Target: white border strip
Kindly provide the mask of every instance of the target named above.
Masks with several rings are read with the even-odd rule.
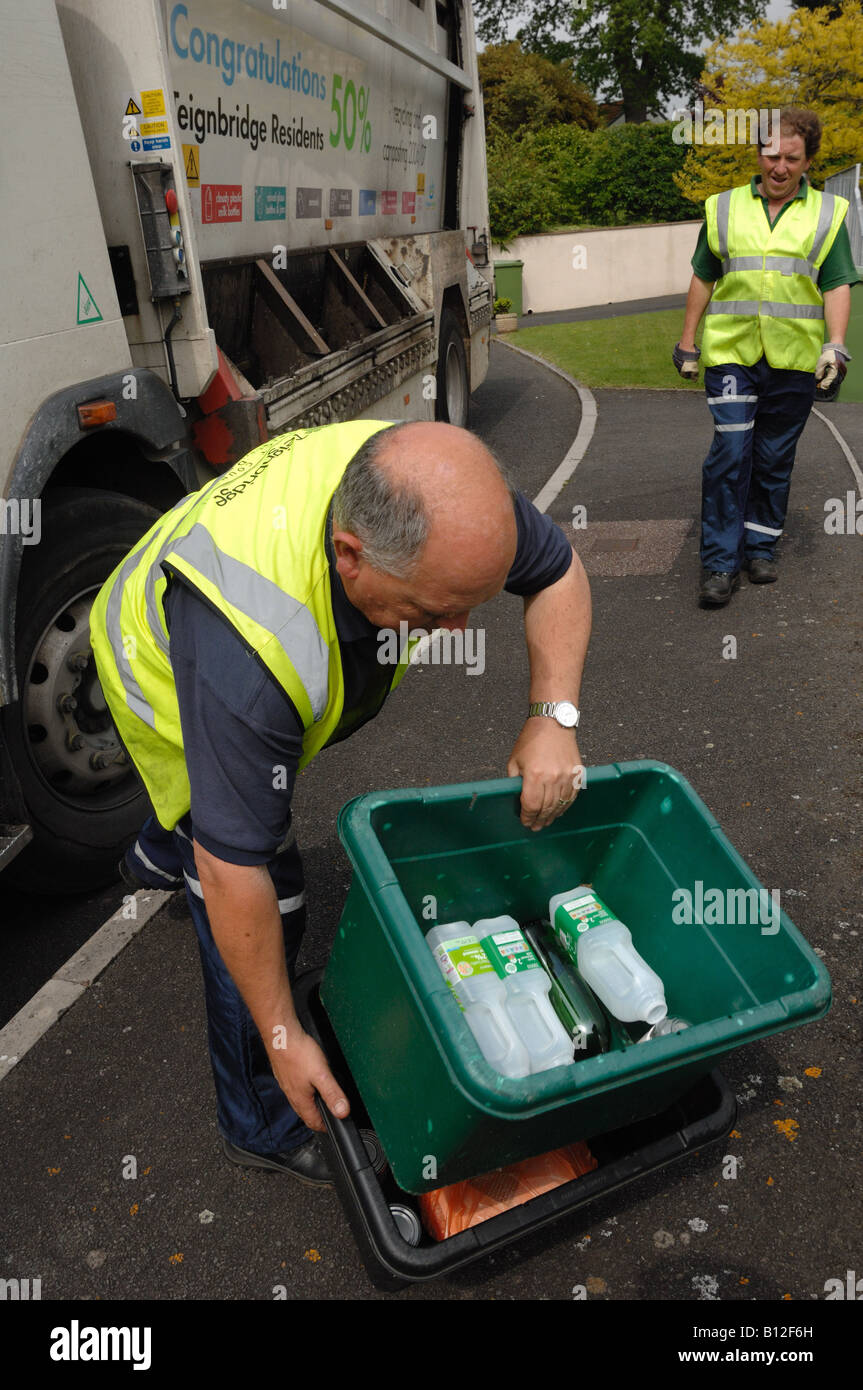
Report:
[[[580,398],[582,414],[577,434],[561,463],[548,480],[534,500],[534,504],[540,512],[546,512],[548,508],[557,498],[587,451],[596,427],[598,413],[596,401],[590,390],[560,368],[540,357],[504,340],[498,336],[494,339],[510,350],[521,354],[556,374],[576,390]]]
[[[172,895],[170,891],[143,889],[134,894],[135,917],[126,916],[131,893],[125,896],[123,904],[45,984],[0,1031],[0,1081],[4,1078],[21,1059],[80,996]]]
[[[844,455],[854,475],[859,493],[863,498],[863,472],[854,455],[844,438],[835,426],[820,410],[813,408],[811,413],[819,418],[827,427],[833,435]]]

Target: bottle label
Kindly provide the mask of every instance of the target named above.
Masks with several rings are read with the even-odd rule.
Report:
[[[494,968],[477,939],[472,936],[464,936],[439,944],[434,952],[442,972],[451,988],[455,988],[464,979],[494,972]]]
[[[580,895],[558,905],[555,914],[554,926],[561,943],[572,959],[577,960],[577,943],[579,935],[592,928],[617,920],[598,896],[591,892]]]
[[[509,929],[483,938],[482,945],[498,976],[502,978],[525,971],[542,968],[533,951],[520,930]]]

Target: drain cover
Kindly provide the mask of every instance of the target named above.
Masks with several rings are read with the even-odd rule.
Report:
[[[669,573],[694,525],[693,519],[589,522],[586,528],[577,529],[565,524],[564,529],[574,545],[588,574],[607,577],[622,577],[638,575],[655,575]]]
[[[615,552],[632,551],[638,546],[638,538],[606,538],[595,541],[592,547],[592,552]]]

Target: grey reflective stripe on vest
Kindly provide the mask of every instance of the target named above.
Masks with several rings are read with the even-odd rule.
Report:
[[[126,584],[137,567],[142,554],[151,542],[146,537],[144,542],[131,552],[118,573],[108,597],[105,613],[106,633],[114,654],[117,670],[125,692],[128,706],[140,718],[155,730],[155,713],[147,701],[130,667],[123,643],[121,620],[122,601]],[[119,645],[115,645],[114,636],[115,632],[119,639]]]
[[[824,319],[823,305],[798,305],[767,301],[720,301],[716,303],[712,302],[708,305],[707,313],[754,317],[759,315],[779,318]]]
[[[717,230],[719,257],[724,261],[728,259],[728,236],[731,196],[733,190],[725,190],[717,196]]]
[[[805,275],[814,280],[817,278],[818,270],[811,261],[800,258],[773,256],[749,256],[731,258],[723,261],[722,268],[723,275],[736,271],[756,271],[760,270],[777,271],[783,274],[798,274]]]
[[[312,613],[277,584],[217,547],[210,534],[202,524],[196,522],[188,532],[167,547],[195,567],[233,607],[255,621],[270,633],[296,671],[305,689],[316,721],[321,718],[326,708],[329,682],[329,651]],[[290,627],[290,647],[281,640],[279,634]]]
[[[817,259],[830,229],[835,209],[835,195],[828,192],[823,192],[819,218],[813,243],[810,253],[810,258],[814,263]]]

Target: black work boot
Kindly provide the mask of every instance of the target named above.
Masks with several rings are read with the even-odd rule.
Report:
[[[319,1143],[319,1137],[313,1134],[305,1143],[290,1152],[262,1155],[244,1150],[232,1144],[222,1136],[223,1151],[230,1161],[241,1166],[260,1168],[286,1173],[307,1185],[322,1187],[328,1187],[334,1185],[331,1170]]]
[[[750,582],[754,584],[761,584],[777,582],[778,574],[774,560],[767,556],[754,556],[746,562],[746,566]]]
[[[728,603],[732,595],[740,587],[740,576],[739,571],[731,572],[715,572],[703,568],[699,598],[703,606],[722,606]]]

